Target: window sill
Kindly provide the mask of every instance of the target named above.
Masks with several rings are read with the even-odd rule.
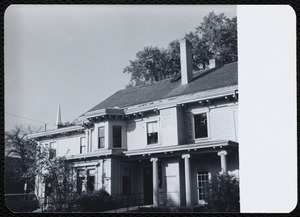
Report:
[[[126,150],[128,148],[123,147],[119,148],[121,147],[113,147],[109,149],[118,150]]]
[[[106,148],[101,148],[99,149],[95,149],[94,152],[98,152],[104,150],[109,150]]]
[[[147,143],[146,148],[151,147],[157,147],[162,145],[159,143],[155,143],[153,144],[148,144]]]
[[[194,140],[195,144],[196,142],[207,141],[211,139],[210,137],[207,137],[203,138],[195,138]]]

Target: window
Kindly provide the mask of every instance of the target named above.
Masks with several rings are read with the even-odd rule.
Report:
[[[80,140],[80,154],[87,152],[86,151],[86,150],[85,147],[86,149],[85,142],[85,137],[81,137]]]
[[[153,144],[157,144],[158,142],[158,125],[157,121],[155,122],[151,122],[147,123],[147,143],[148,145]]]
[[[89,192],[93,192],[95,187],[95,169],[91,169],[86,172],[88,172],[87,175],[87,191]]]
[[[55,142],[50,142],[49,149],[50,153],[49,154],[49,158],[51,159],[55,157],[56,157],[56,151],[57,147]]]
[[[196,139],[200,138],[204,138],[208,137],[208,133],[207,120],[207,114],[205,113],[200,114],[194,115],[194,125],[195,137]]]
[[[113,147],[116,148],[121,148],[122,146],[122,127],[120,126],[113,126]]]
[[[81,194],[84,189],[85,172],[84,170],[83,170],[78,170],[77,173],[77,193]]]
[[[122,191],[123,195],[127,195],[131,194],[131,170],[128,168],[123,168],[122,171]]]
[[[105,128],[103,127],[99,127],[98,130],[98,149],[106,147],[105,146]]]
[[[206,171],[202,172],[198,172],[197,175],[197,182],[198,196],[198,200],[204,200],[207,194],[207,189],[205,188],[207,188],[206,184],[208,183],[209,179],[209,173]]]

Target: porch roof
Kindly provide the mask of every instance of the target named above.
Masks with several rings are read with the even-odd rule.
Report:
[[[122,154],[122,149],[117,150],[111,149],[105,149],[103,150],[95,151],[91,153],[86,153],[74,155],[66,156],[66,159],[69,160],[78,160],[83,159],[83,160],[87,158],[91,158],[104,157],[114,155],[121,156]]]
[[[232,147],[237,148],[238,144],[239,143],[228,140],[216,140],[214,141],[201,142],[197,143],[180,145],[172,146],[164,146],[156,147],[158,146],[129,151],[124,151],[123,153],[128,157],[133,156],[144,155],[142,156],[153,154],[166,153],[170,153],[182,151],[189,151],[194,150],[211,148],[222,147]]]

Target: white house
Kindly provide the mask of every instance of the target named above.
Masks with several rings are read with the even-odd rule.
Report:
[[[57,156],[64,156],[73,163],[77,170],[77,192],[100,189],[104,189],[111,194],[127,194],[142,193],[145,204],[152,204],[156,206],[165,203],[170,206],[191,206],[203,203],[205,198],[203,187],[208,180],[210,175],[216,173],[233,173],[238,175],[239,166],[238,151],[238,94],[237,61],[223,66],[216,65],[215,61],[210,62],[209,69],[192,73],[191,43],[184,38],[180,44],[181,54],[181,78],[166,79],[152,84],[128,88],[117,92],[82,115],[75,120],[76,125],[38,133],[30,135],[43,145],[47,144],[55,150]],[[45,185],[41,182],[36,190],[40,199],[44,197]]]

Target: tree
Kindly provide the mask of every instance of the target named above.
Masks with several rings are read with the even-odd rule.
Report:
[[[209,50],[214,56],[216,58],[220,60],[223,64],[235,61],[237,61],[237,18],[235,17],[231,19],[227,18],[224,13],[217,15],[213,12],[211,12],[206,16],[204,17],[203,21],[200,26],[196,28],[196,32],[202,39],[204,43],[208,46]]]
[[[52,208],[56,210],[61,209],[64,204],[61,202],[72,200],[76,195],[76,185],[75,170],[72,163],[67,161],[65,157],[56,157],[52,155],[52,149],[46,146],[41,145],[37,147],[36,158],[34,163],[28,172],[34,176],[38,176],[40,180],[39,183],[45,183],[45,191],[48,202],[52,202],[54,204]]]
[[[134,86],[152,83],[161,80],[174,76],[175,73],[170,66],[174,63],[172,61],[172,57],[167,50],[158,48],[159,47],[155,47],[147,46],[149,47],[144,47],[144,49],[136,54],[136,59],[133,61],[130,60],[130,65],[124,68],[123,72],[131,74],[131,80],[129,86]]]
[[[226,174],[221,174],[223,175],[212,175],[212,176],[209,182],[205,187],[205,189],[207,193],[206,198],[205,200],[207,204],[205,206],[205,211],[210,212],[239,212],[240,210],[239,193],[239,180],[235,176]]]
[[[29,168],[31,167],[34,161],[37,144],[34,140],[27,138],[28,134],[40,131],[33,128],[35,127],[29,126],[26,128],[22,126],[17,126],[10,131],[5,131],[5,155],[7,158],[11,157],[16,158],[15,162],[19,163],[11,168],[11,164],[8,164],[9,161],[7,159],[5,166],[7,173],[5,174],[12,174],[15,181],[19,182],[23,181],[33,187],[34,185],[34,177],[28,173]],[[7,179],[11,179],[13,177],[6,177]]]
[[[191,41],[192,45],[193,65],[193,70],[207,69],[206,68],[209,62],[209,59],[214,58],[218,59],[221,64],[226,64],[237,60],[237,21],[236,17],[229,19],[223,14],[216,15],[214,12],[210,12],[207,16],[204,17],[203,21],[195,30],[184,36]],[[167,49],[149,46],[138,52],[134,61],[130,60],[130,64],[124,68],[123,73],[127,73],[131,74],[131,79],[129,84],[127,87],[135,86],[152,83],[157,81],[176,76],[176,75],[180,74],[180,47],[178,39],[170,42]]]

